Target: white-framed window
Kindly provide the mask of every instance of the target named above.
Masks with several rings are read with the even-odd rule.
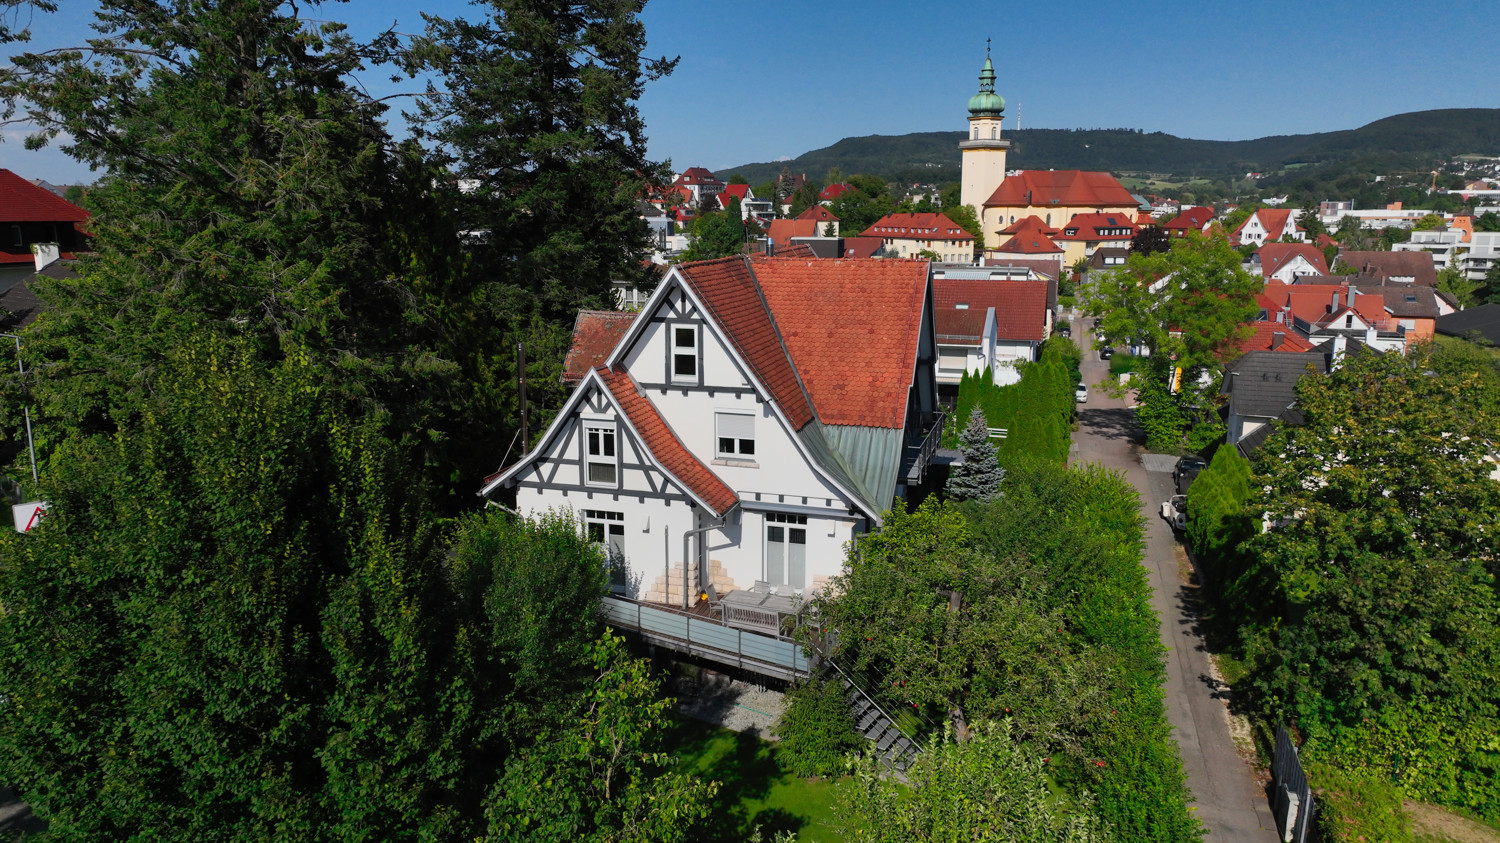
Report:
[[[585,421],[584,425],[586,474],[585,479],[587,485],[617,487],[619,474],[616,425],[611,421]]]
[[[600,547],[605,556],[611,591],[623,594],[626,590],[628,570],[624,554],[624,514],[620,512],[593,510],[584,510],[585,537]]]
[[[755,458],[754,416],[750,413],[721,411],[715,413],[716,441],[715,453],[718,457],[747,460]]]
[[[767,513],[765,517],[766,525],[765,566],[765,581],[771,586],[799,590],[805,587],[806,568],[807,516],[773,513]]]
[[[669,379],[675,383],[687,383],[698,384],[700,380],[700,334],[698,326],[686,324],[670,324],[669,329]]]

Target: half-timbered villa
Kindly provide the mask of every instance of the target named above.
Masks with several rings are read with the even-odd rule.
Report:
[[[927,261],[737,257],[674,266],[603,362],[588,369],[532,452],[485,483],[482,496],[512,489],[521,514],[568,509],[611,556],[612,589],[627,598],[683,606],[697,603],[701,594],[751,590],[790,597],[818,589],[842,569],[848,542],[876,525],[910,484],[921,483],[941,434],[937,404],[932,289]]]

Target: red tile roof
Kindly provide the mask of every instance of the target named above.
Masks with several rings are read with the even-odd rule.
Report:
[[[1300,255],[1313,267],[1314,275],[1325,276],[1329,274],[1325,256],[1322,251],[1311,244],[1303,243],[1279,243],[1267,242],[1256,253],[1259,257],[1263,275],[1269,277]]]
[[[1047,235],[1056,234],[1060,229],[1048,226],[1038,215],[1032,214],[1023,217],[998,233],[1008,235],[1015,235],[1027,231],[1035,230]]]
[[[724,184],[710,171],[701,167],[691,167],[684,171],[673,183],[679,185],[720,185]]]
[[[8,223],[25,222],[85,222],[89,216],[87,211],[6,169],[0,169],[0,222]]]
[[[1024,171],[1005,178],[991,196],[983,203],[985,207],[996,206],[1023,207],[1057,205],[1065,207],[1101,207],[1122,206],[1134,209],[1140,204],[1110,173],[1069,170]]]
[[[1247,339],[1240,343],[1238,347],[1241,353],[1255,351],[1302,352],[1311,351],[1313,346],[1303,338],[1289,325],[1267,321],[1259,321],[1251,323],[1254,333]],[[1273,349],[1274,336],[1277,332],[1283,334],[1282,340],[1279,346]]]
[[[721,203],[727,203],[729,197],[738,198],[743,202],[747,199],[749,191],[749,185],[745,184],[730,184],[725,186],[719,195]]]
[[[795,430],[800,430],[814,418],[813,409],[792,365],[778,329],[778,321],[773,319],[757,277],[765,266],[789,259],[758,258],[752,273],[750,260],[742,257],[731,258],[682,264],[678,268],[679,273],[727,336],[739,355],[752,369],[756,378],[765,385]],[[798,264],[819,265],[835,261],[808,261],[803,259],[793,261]],[[799,295],[817,297],[815,293],[804,289]]]
[[[835,215],[825,207],[820,205],[812,205],[805,210],[794,219],[799,220],[813,220],[818,222],[839,221],[839,217]]]
[[[1432,254],[1428,252],[1349,251],[1341,253],[1339,257],[1357,270],[1360,275],[1376,278],[1403,277],[1414,277],[1414,283],[1433,287],[1436,283],[1436,272]]]
[[[1171,220],[1163,224],[1162,228],[1170,231],[1177,230],[1192,230],[1202,232],[1214,216],[1213,209],[1206,207],[1199,206],[1189,208],[1184,210]]]
[[[637,385],[628,373],[602,367],[596,370],[604,384],[619,404],[631,426],[638,434],[656,462],[718,515],[725,513],[738,503],[738,496],[687,449],[662,418],[652,403],[640,393]]]
[[[843,257],[848,258],[860,259],[873,257],[884,246],[883,238],[853,236],[843,238],[845,249]]]
[[[904,428],[908,392],[913,380],[928,277],[928,261],[903,259],[806,261],[771,258],[755,261],[754,271],[799,374],[823,424]]]
[[[819,201],[833,201],[853,189],[849,184],[843,183],[838,183],[827,186],[820,192],[818,197]]]
[[[902,239],[938,240],[956,241],[973,240],[972,235],[942,213],[891,213],[880,219],[863,232],[860,236]]]
[[[992,306],[996,309],[997,340],[1040,341],[1045,340],[1048,283],[1044,281],[973,280],[963,279],[936,279],[934,283],[935,313],[956,310],[957,304],[968,304],[968,310],[982,313]]]
[[[1278,285],[1276,289],[1268,285],[1266,292],[1294,316],[1311,323],[1320,324],[1348,308],[1352,301],[1354,311],[1365,321],[1375,323],[1387,321],[1383,297],[1376,295],[1359,295],[1347,286],[1330,284],[1298,284],[1294,285]],[[1333,307],[1334,295],[1338,296],[1339,306]]]
[[[776,249],[774,254],[778,257],[793,258],[818,259],[817,255],[810,245],[805,242],[801,242],[782,248]],[[757,255],[752,255],[752,257],[760,257]]]
[[[1292,213],[1290,209],[1261,208],[1254,212],[1237,226],[1231,233],[1231,242],[1237,244],[1241,242],[1241,232],[1252,219],[1257,219],[1266,232],[1266,242],[1271,242],[1279,240],[1285,235],[1285,230]]]
[[[799,220],[777,219],[770,222],[767,234],[777,247],[788,246],[793,237],[810,237],[819,236],[820,232],[817,220]]]
[[[978,345],[981,341],[988,309],[959,309],[941,307],[935,310],[935,327],[938,343],[942,345]],[[943,282],[935,280],[935,286]]]
[[[1064,225],[1060,233],[1054,236],[1056,240],[1089,241],[1131,239],[1137,229],[1130,215],[1124,214],[1089,213],[1076,215]],[[1123,233],[1100,233],[1105,231],[1123,231]]]
[[[576,317],[571,346],[565,360],[562,382],[571,387],[581,381],[588,371],[604,363],[610,353],[635,321],[637,314],[617,311],[582,310]]]
[[[1016,235],[1006,242],[998,247],[996,251],[1009,253],[1028,254],[1056,254],[1061,253],[1065,250],[1040,230],[1033,229]]]

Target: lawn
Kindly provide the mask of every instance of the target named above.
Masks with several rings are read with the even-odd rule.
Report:
[[[706,835],[697,838],[706,841],[744,841],[759,824],[764,839],[770,840],[776,831],[797,831],[799,843],[831,843],[840,839],[831,825],[834,795],[840,785],[826,780],[810,781],[788,775],[777,765],[775,744],[747,734],[730,731],[686,718],[677,718],[668,743],[682,770],[721,783]]]

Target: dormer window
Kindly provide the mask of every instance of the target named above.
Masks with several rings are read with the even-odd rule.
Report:
[[[586,421],[584,425],[586,460],[586,485],[618,488],[618,454],[615,425],[613,421]]]
[[[670,326],[670,380],[674,383],[688,383],[696,385],[700,382],[699,326],[675,324]]]

